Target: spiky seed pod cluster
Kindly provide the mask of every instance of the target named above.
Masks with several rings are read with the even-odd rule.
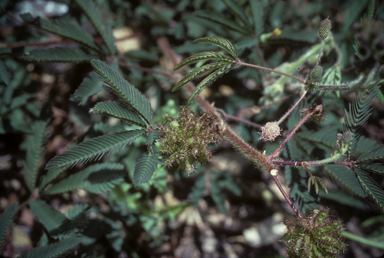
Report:
[[[181,107],[179,114],[178,120],[168,115],[164,116],[165,126],[159,126],[160,130],[164,135],[158,140],[163,143],[163,147],[162,151],[167,157],[166,162],[168,166],[176,166],[180,170],[186,170],[189,174],[195,171],[197,161],[201,164],[209,161],[212,156],[212,152],[208,148],[209,145],[219,142],[221,138],[221,131],[219,127],[215,122],[214,116],[209,113],[205,113],[201,116],[197,115],[194,111],[186,107]]]
[[[288,231],[283,237],[283,241],[287,242],[288,256],[291,257],[328,257],[326,258],[337,257],[340,252],[345,250],[347,245],[344,241],[340,234],[345,230],[345,228],[341,220],[332,220],[329,216],[329,209],[322,210],[316,209],[305,218],[295,221],[285,221]]]
[[[277,122],[267,122],[264,127],[263,125],[261,128],[261,135],[260,139],[264,141],[274,141],[276,137],[280,136],[281,129],[280,128]]]
[[[330,32],[332,25],[331,20],[330,20],[327,18],[321,22],[319,30],[319,35],[321,39],[321,40],[325,40],[328,36]]]

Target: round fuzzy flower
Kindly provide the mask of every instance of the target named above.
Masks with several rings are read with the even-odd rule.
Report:
[[[334,257],[336,258],[340,252],[345,250],[347,245],[341,236],[341,234],[345,229],[345,228],[341,220],[332,220],[329,216],[329,209],[322,210],[314,209],[307,217],[294,222],[295,221],[285,221],[284,223],[287,227],[287,232],[283,237],[283,241],[287,243],[288,257],[327,257],[329,258]]]
[[[331,21],[327,18],[321,22],[319,30],[319,35],[321,39],[321,40],[325,40],[328,36],[330,32],[332,25]]]
[[[189,174],[195,171],[197,161],[201,164],[210,161],[213,152],[208,149],[209,144],[217,143],[221,137],[221,131],[219,127],[215,122],[214,116],[209,113],[205,113],[201,116],[198,116],[195,112],[190,109],[182,106],[179,113],[179,118],[177,119],[167,115],[163,118],[165,122],[164,126],[158,126],[163,136],[158,140],[163,143],[162,153],[167,156],[166,162],[168,166],[177,166],[178,169],[183,170],[185,169]]]
[[[264,125],[266,126],[261,127],[261,135],[260,139],[264,141],[274,141],[276,137],[280,136],[281,134],[280,135],[281,130],[277,122],[269,122]]]

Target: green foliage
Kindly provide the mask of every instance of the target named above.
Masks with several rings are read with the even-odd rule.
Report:
[[[159,153],[151,154],[150,154],[145,153],[141,154],[137,161],[135,165],[134,171],[134,175],[133,179],[135,186],[137,186],[143,183],[147,183],[150,179],[152,177],[153,173],[157,168],[157,165],[160,164],[164,165],[167,164],[160,159],[159,158],[160,154]]]
[[[89,73],[90,78],[85,78],[78,88],[76,90],[74,94],[72,95],[70,100],[74,101],[79,102],[79,105],[84,105],[88,99],[90,97],[94,95],[100,91],[102,87],[103,83],[103,82],[99,80],[97,74],[94,72]]]
[[[46,128],[49,121],[40,121],[35,122],[32,128],[33,132],[33,135],[29,136],[26,142],[27,146],[26,151],[26,160],[23,165],[25,169],[25,179],[27,184],[30,191],[33,192],[36,186],[36,181],[37,175],[39,171],[41,158],[44,150],[43,146],[45,143],[46,137]]]
[[[104,164],[97,164],[89,167],[81,171],[66,178],[55,184],[43,192],[45,194],[54,194],[63,193],[68,191],[72,191],[76,189],[83,189],[87,191],[92,193],[99,194],[109,191],[114,188],[114,186],[123,182],[126,175],[123,164],[113,163],[106,163]]]
[[[127,105],[137,112],[145,121],[146,123],[151,124],[153,114],[151,106],[149,102],[142,93],[141,93],[132,85],[125,80],[124,80],[122,76],[113,69],[108,66],[99,60],[92,60],[91,63],[96,72],[101,80],[107,84],[109,89],[120,98],[125,105]]]
[[[68,252],[69,251],[81,242],[81,239],[75,237],[71,237],[71,238],[64,239],[58,242],[38,247],[20,256],[20,257],[25,258],[32,258],[45,257],[49,258],[54,257],[59,257]]]
[[[31,50],[24,53],[20,58],[26,61],[49,62],[68,62],[75,63],[88,62],[96,56],[89,55],[80,49],[63,47],[57,47],[55,48],[35,48]]]
[[[107,47],[108,51],[107,53],[112,55],[116,53],[116,49],[114,45],[115,40],[112,34],[112,29],[103,22],[103,19],[102,14],[100,10],[95,3],[91,0],[75,0],[76,2],[84,12],[99,34],[101,36]]]
[[[129,145],[134,142],[137,138],[145,132],[145,130],[140,129],[136,130],[126,131],[115,133],[105,135],[90,139],[73,147],[61,154],[55,157],[50,161],[46,164],[46,169],[55,169],[68,166],[72,166],[77,164],[81,162],[85,163],[94,159],[98,160],[105,154],[110,154],[115,152],[119,150],[123,147],[128,144]]]
[[[15,219],[15,215],[18,209],[18,203],[16,202],[10,205],[3,213],[0,219],[0,252],[1,254],[4,250],[7,242],[7,231],[11,232],[10,228],[11,228],[13,223]]]

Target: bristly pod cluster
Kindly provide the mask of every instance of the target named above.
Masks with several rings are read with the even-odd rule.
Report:
[[[194,111],[186,107],[181,107],[178,120],[168,115],[164,116],[165,126],[158,126],[163,135],[159,140],[159,141],[163,143],[162,153],[167,155],[166,162],[168,166],[176,166],[180,170],[186,170],[189,174],[195,171],[197,161],[201,164],[209,161],[212,156],[212,151],[207,147],[211,144],[219,142],[221,135],[221,131],[219,127],[215,122],[214,116],[209,113],[205,113],[201,116],[197,115]]]
[[[278,123],[276,122],[269,122],[264,125],[266,126],[261,127],[261,133],[260,139],[265,142],[266,141],[274,141],[275,139],[276,138],[281,135],[281,130]]]
[[[345,250],[347,246],[340,234],[345,230],[345,228],[341,220],[332,220],[329,216],[329,210],[327,209],[323,210],[315,209],[306,218],[300,219],[296,222],[290,221],[285,222],[288,232],[283,236],[283,241],[287,242],[288,256],[291,257],[325,257],[329,258],[332,257],[337,257],[340,252]]]

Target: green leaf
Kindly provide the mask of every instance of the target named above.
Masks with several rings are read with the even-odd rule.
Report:
[[[58,169],[48,170],[40,185],[39,186],[39,191],[42,192],[45,187],[46,186],[59,176],[61,173],[65,171],[68,167],[67,166]]]
[[[109,191],[115,187],[115,185],[122,183],[127,173],[124,169],[124,165],[117,163],[105,163],[103,164],[97,164],[89,167],[85,169],[62,180],[46,190],[43,194],[55,194],[62,193],[79,189],[83,189],[92,193],[99,194]]]
[[[363,209],[366,207],[365,206],[364,202],[358,199],[353,197],[350,195],[343,192],[337,191],[329,191],[328,193],[322,192],[320,190],[319,195],[322,199],[323,198],[330,200],[335,201],[341,204],[345,205],[349,205],[349,206],[361,209]]]
[[[192,56],[185,59],[177,65],[175,66],[174,71],[175,71],[187,65],[198,62],[198,61],[207,60],[217,60],[229,62],[234,62],[235,60],[223,54],[222,54],[215,52],[210,51],[206,52],[203,52],[192,55]]]
[[[194,69],[190,72],[181,80],[173,87],[172,92],[174,92],[190,81],[196,78],[202,74],[211,70],[213,70],[227,66],[227,65],[231,63],[225,62],[215,62],[217,63],[208,64],[201,67],[197,68]]]
[[[380,159],[384,159],[384,145],[381,145],[381,146],[359,157],[356,162],[357,164],[362,163],[367,161],[371,161]]]
[[[196,98],[201,92],[202,90],[210,85],[223,75],[228,72],[236,66],[236,64],[235,63],[231,63],[224,66],[222,67],[213,72],[209,75],[197,85],[194,91],[190,97],[188,101],[188,105],[190,105]]]
[[[357,165],[357,167],[365,171],[370,172],[376,173],[381,175],[384,176],[384,164],[376,163],[372,163],[374,164],[361,164]]]
[[[377,87],[374,87],[368,90],[368,95],[360,93],[355,98],[352,104],[353,105],[349,104],[349,113],[345,108],[345,117],[344,132],[350,131],[351,135],[351,139],[349,143],[349,148],[347,152],[349,158],[354,152],[356,148],[358,142],[361,135],[361,131],[368,119],[371,114],[372,109],[372,105],[377,95]]]
[[[381,188],[367,173],[360,169],[355,167],[354,171],[359,182],[361,186],[369,197],[375,203],[377,208],[383,213],[384,213],[384,192]]]
[[[43,146],[45,142],[46,138],[46,127],[49,121],[37,121],[32,125],[33,134],[27,138],[26,143],[27,146],[26,151],[26,159],[23,163],[25,171],[25,177],[26,183],[30,191],[33,192],[36,186],[36,178],[39,171],[40,164],[44,150]]]
[[[208,44],[212,44],[217,46],[225,50],[232,55],[233,58],[237,60],[238,59],[238,55],[236,50],[235,48],[230,41],[221,37],[215,36],[208,36],[206,37],[194,40],[193,43],[194,44],[199,44],[203,43]]]
[[[263,11],[263,7],[260,1],[256,0],[252,0],[254,1],[250,1],[250,5],[251,9],[253,22],[255,35],[259,37],[263,32],[264,30]]]
[[[152,177],[153,173],[157,168],[157,165],[160,164],[165,165],[166,163],[158,158],[159,155],[157,154],[150,155],[146,153],[142,153],[136,162],[134,170],[134,176],[133,180],[136,187],[137,186],[143,183],[147,183],[150,179]]]
[[[67,62],[76,63],[87,62],[96,57],[94,56],[88,55],[80,49],[72,48],[56,47],[54,48],[35,48],[29,51],[24,53],[20,58],[27,61],[48,62]]]
[[[221,190],[215,180],[211,179],[210,182],[210,184],[211,196],[219,210],[225,215],[227,215],[227,210],[225,206],[225,200]]]
[[[120,97],[123,102],[130,106],[138,113],[143,117],[148,124],[151,124],[153,115],[152,109],[150,103],[143,94],[121,76],[118,72],[111,68],[100,60],[92,60],[91,64],[99,76],[101,80],[107,84],[109,89],[115,94]]]
[[[113,153],[117,151],[126,145],[133,143],[136,139],[138,137],[146,131],[141,129],[139,130],[135,130],[113,133],[105,135],[90,139],[79,144],[59,155],[55,157],[46,164],[46,169],[55,169],[67,166],[71,166],[75,165],[80,162],[86,163],[87,162],[95,159],[99,159],[105,154],[109,151],[109,154]]]
[[[0,60],[0,83],[3,82],[8,86],[10,82],[10,78],[11,76],[9,72],[8,71],[6,66],[2,60]]]
[[[213,22],[223,26],[229,29],[237,32],[244,35],[248,35],[248,34],[247,30],[243,28],[229,19],[225,16],[220,13],[216,12],[206,11],[196,11],[194,14],[195,16],[206,19]]]
[[[351,26],[353,22],[355,22],[359,15],[368,3],[368,0],[361,0],[359,1],[354,1],[348,2],[346,6],[345,7],[347,8],[345,18],[343,24],[342,31],[349,31],[349,29]]]
[[[148,133],[148,135],[146,141],[146,145],[149,146],[153,146],[155,143],[159,138],[162,134],[159,129],[156,129]]]
[[[366,197],[366,195],[362,189],[357,179],[353,175],[353,174],[352,170],[348,169],[347,167],[341,166],[329,165],[325,165],[324,168],[328,175],[336,182],[345,190],[349,193],[362,198]]]
[[[70,100],[74,101],[79,102],[79,105],[85,105],[85,104],[89,97],[94,95],[99,92],[102,88],[103,84],[103,82],[99,80],[97,75],[95,71],[90,73],[90,78],[85,78],[77,89],[71,97]]]
[[[50,232],[58,228],[63,224],[66,219],[66,216],[53,208],[44,201],[40,200],[34,200],[30,199],[28,202],[31,210],[35,216],[38,221],[46,228],[48,232]]]
[[[246,30],[247,30],[248,34],[252,33],[252,29],[251,25],[248,20],[248,18],[245,14],[243,10],[243,7],[239,5],[238,4],[236,1],[230,0],[222,0],[230,11],[234,14],[237,19],[242,23]]]
[[[41,18],[39,17],[33,18],[30,13],[26,13],[19,16],[29,23],[33,24],[37,26],[43,30],[56,35],[69,39],[78,43],[85,47],[94,51],[99,52],[100,50],[96,44],[95,44],[93,39],[91,35],[86,32],[77,24],[75,20],[70,20],[66,17],[62,17],[58,19],[54,22],[47,19]]]
[[[102,38],[105,43],[106,43],[108,50],[108,54],[112,55],[116,53],[115,40],[112,33],[112,29],[108,26],[105,26],[105,19],[103,19],[100,9],[97,6],[92,0],[75,0],[75,2],[79,5]]]
[[[206,178],[203,173],[197,180],[196,180],[191,192],[190,195],[192,199],[196,204],[197,207],[197,204],[200,199],[204,194],[205,184],[206,181],[205,180]]]
[[[128,106],[124,107],[120,106],[116,101],[110,101],[106,102],[100,102],[95,105],[89,112],[92,113],[100,114],[109,116],[117,118],[127,123],[136,125],[143,128],[146,128],[147,126],[145,122],[139,114],[133,109]]]
[[[70,237],[72,238],[67,238],[55,243],[49,244],[45,246],[41,246],[33,249],[24,254],[21,255],[20,258],[40,258],[42,257],[47,258],[56,257],[60,257],[71,249],[73,248],[80,243],[81,243],[81,239],[76,237]]]
[[[13,225],[12,224],[15,218],[15,215],[18,209],[18,204],[19,203],[15,202],[11,204],[10,204],[8,208],[3,212],[1,217],[0,220],[0,255],[4,251],[7,241],[7,234],[8,228]]]

